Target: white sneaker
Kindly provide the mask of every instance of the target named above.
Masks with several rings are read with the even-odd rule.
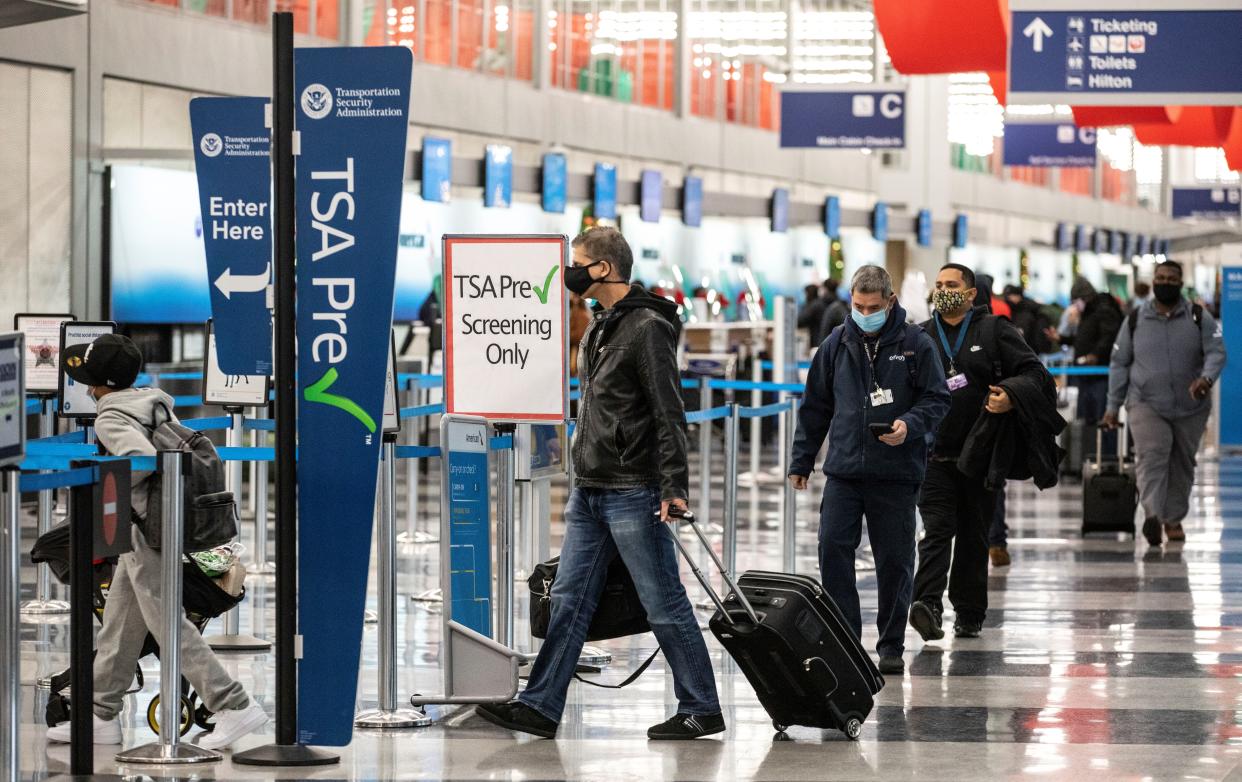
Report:
[[[253,702],[245,708],[236,710],[228,710],[215,714],[213,718],[215,726],[213,731],[203,736],[197,743],[199,747],[211,750],[220,750],[228,747],[242,737],[263,727],[268,721],[267,715],[261,706]]]
[[[122,734],[121,727],[117,719],[106,720],[93,715],[93,744],[98,745],[122,745]],[[49,729],[47,733],[48,742],[56,743],[71,743],[71,722],[67,721]]]

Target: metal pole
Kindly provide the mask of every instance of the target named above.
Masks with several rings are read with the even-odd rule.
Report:
[[[89,484],[69,488],[69,499],[71,576],[70,581],[70,654],[71,692],[80,703],[92,703],[94,694],[93,661],[94,618],[93,613],[93,487]],[[93,775],[94,768],[92,708],[71,709],[70,775]]]
[[[377,519],[377,586],[379,615],[378,628],[378,708],[358,714],[355,721],[356,727],[375,729],[395,729],[430,725],[432,721],[422,711],[409,708],[397,708],[397,612],[396,608],[397,576],[396,547],[396,468],[395,435],[385,435],[380,468],[379,497],[379,511]]]
[[[782,570],[791,574],[796,572],[796,493],[789,480],[783,480],[782,511],[783,526],[782,557]],[[788,400],[789,408],[784,414],[784,450],[791,454],[797,426],[798,398],[791,395]]]
[[[697,517],[705,523],[710,521],[710,507],[711,479],[710,468],[712,423],[708,421],[699,422],[699,444],[700,474],[699,497]],[[712,394],[710,387],[710,377],[700,377],[700,410],[707,410],[711,408]]]
[[[254,500],[255,522],[254,549],[251,553],[251,560],[247,565],[248,572],[263,576],[274,575],[276,566],[268,558],[268,517],[269,497],[268,464],[267,460],[256,460],[253,464],[251,495]],[[252,446],[257,448],[267,446],[267,435],[265,431],[255,429],[252,433]]]
[[[515,547],[515,495],[516,469],[515,450],[511,448],[496,452],[497,486],[497,558],[499,570],[497,580],[495,640],[510,648],[514,647],[514,585],[516,572]],[[512,435],[517,427],[513,424],[496,424],[495,429],[497,436]]]
[[[119,753],[115,758],[118,763],[181,764],[213,762],[223,759],[220,754],[194,745],[180,743],[181,703],[181,634],[184,612],[182,605],[182,561],[184,513],[185,452],[177,450],[161,451],[158,457],[161,486],[162,541],[161,548],[162,582],[161,590],[163,631],[158,639],[160,647],[160,670],[159,739],[157,743],[145,745]]]
[[[738,438],[740,422],[739,407],[736,403],[730,403],[730,414],[726,421],[724,436],[725,463],[724,468],[724,532],[722,545],[724,562],[730,575],[736,574],[737,562],[737,505],[738,483]]]
[[[213,650],[219,652],[262,652],[270,650],[271,642],[240,632],[240,608],[238,605],[224,615],[224,633],[205,638]],[[241,447],[244,441],[242,408],[226,407],[232,421],[226,435],[226,446],[231,447]],[[232,492],[235,500],[239,500],[243,483],[243,461],[228,461],[226,465],[226,490]]]
[[[51,588],[50,569],[47,563],[36,567],[36,596],[34,600],[28,601],[21,605],[21,612],[32,615],[63,614],[69,612],[69,602],[52,599]],[[54,490],[49,489],[38,492],[38,534],[42,535],[51,530],[53,523]],[[54,436],[55,424],[52,398],[42,397],[39,418],[39,430],[41,439]]]
[[[19,778],[19,726],[18,722],[20,697],[20,632],[18,602],[20,591],[20,511],[19,470],[7,469],[0,473],[0,714],[4,715],[0,723],[0,766],[3,770],[5,782],[16,782]]]

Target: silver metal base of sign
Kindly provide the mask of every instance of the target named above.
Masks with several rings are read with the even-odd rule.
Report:
[[[64,614],[69,613],[70,607],[69,603],[65,601],[55,600],[32,600],[24,602],[20,606],[20,613],[37,616]]]
[[[400,708],[391,710],[374,709],[363,712],[358,715],[355,720],[355,727],[362,729],[383,730],[390,730],[423,727],[433,724],[433,720],[420,709],[408,708]]]
[[[276,572],[276,567],[274,563],[270,562],[250,562],[245,564],[247,575],[262,576],[274,576]]]
[[[378,614],[374,611],[368,609],[364,611],[364,624],[377,624],[379,620]]]
[[[204,638],[213,651],[230,653],[235,652],[268,652],[272,647],[271,642],[246,634],[236,635],[215,635]]]
[[[579,658],[579,663],[583,665],[598,667],[605,667],[611,664],[613,660],[612,654],[598,647],[590,646],[584,646]]]
[[[156,743],[152,743],[124,751],[115,755],[115,761],[120,764],[147,765],[196,764],[218,762],[222,760],[222,754],[190,744],[179,744],[172,746]]]
[[[412,545],[437,544],[441,541],[438,536],[433,534],[421,531],[417,531],[412,534],[407,531],[399,533],[396,538],[397,542],[402,545]]]

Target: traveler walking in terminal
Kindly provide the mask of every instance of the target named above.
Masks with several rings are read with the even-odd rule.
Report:
[[[891,278],[884,269],[867,265],[856,271],[851,288],[851,320],[834,331],[815,356],[807,380],[788,476],[796,490],[804,490],[826,435],[829,445],[823,469],[827,477],[821,508],[819,551],[821,574],[826,591],[842,610],[855,633],[861,638],[862,622],[855,573],[855,555],[860,542],[864,515],[876,564],[879,607],[878,615],[880,670],[890,674],[902,673],[906,618],[910,604],[915,556],[915,503],[925,473],[929,439],[949,410],[951,398],[933,341],[919,326],[906,323],[906,314],[893,293]]]
[[[1143,534],[1151,546],[1160,546],[1166,534],[1169,541],[1185,540],[1181,523],[1189,511],[1189,497],[1193,485],[1196,454],[1211,411],[1211,390],[1227,360],[1220,326],[1210,313],[1182,297],[1183,273],[1180,264],[1169,260],[1156,265],[1152,285],[1154,299],[1139,306],[1126,320],[1118,333],[1111,359],[1105,427],[1118,427],[1120,407],[1125,404],[1137,459],[1136,470],[1141,504],[1145,515]]]
[[[674,677],[674,689],[679,703],[676,715],[647,731],[650,739],[691,739],[725,731],[708,652],[691,604],[682,585],[669,512],[671,506],[686,508],[689,474],[684,414],[676,355],[680,325],[675,304],[629,284],[633,263],[630,247],[617,229],[596,227],[574,239],[573,266],[565,271],[565,284],[570,291],[600,304],[581,343],[579,367],[582,394],[573,451],[575,483],[565,510],[566,531],[552,597],[552,610],[546,638],[532,669],[526,689],[515,702],[477,707],[478,714],[499,726],[548,738],[555,736],[589,626],[603,590],[609,564],[619,555],[629,570],[651,626]]]
[[[996,509],[997,493],[981,479],[966,476],[956,464],[966,441],[981,415],[1006,415],[1014,406],[1002,382],[1022,375],[1055,395],[1053,380],[1017,328],[976,303],[976,279],[972,269],[952,262],[941,269],[935,283],[933,318],[922,326],[938,342],[941,360],[946,366],[953,405],[937,430],[919,502],[925,533],[918,545],[919,557],[909,621],[925,642],[944,638],[941,621],[946,584],[956,614],[954,630],[958,638],[973,638],[979,635],[987,611],[989,532]]]
[[[827,337],[839,326],[844,324],[849,317],[849,306],[839,295],[840,284],[837,280],[829,278],[824,284],[825,291],[824,297],[827,304],[824,311],[819,330],[820,341],[812,341],[812,348],[818,348]]]
[[[797,315],[797,328],[808,330],[811,346],[818,346],[825,337],[820,331],[823,324],[823,315],[830,302],[823,293],[820,286],[812,284],[804,287],[805,301]]]
[[[99,633],[94,668],[94,740],[95,744],[122,744],[122,733],[118,717],[148,633],[162,644],[162,554],[152,548],[136,522],[131,528],[133,551],[120,556],[111,583]],[[103,335],[88,345],[67,348],[61,362],[71,380],[88,386],[97,403],[95,430],[100,446],[113,456],[153,456],[156,452],[145,429],[172,417],[173,399],[158,389],[132,389],[143,360],[134,343],[122,335]],[[197,742],[204,748],[221,750],[267,723],[265,711],[248,696],[241,684],[230,676],[195,627],[183,617],[181,636],[182,673],[214,715],[215,729]],[[146,519],[150,472],[132,473],[131,504],[135,519]],[[49,741],[65,743],[71,739],[68,721],[47,731]]]
[[[1072,338],[1063,341],[1072,345],[1074,350],[1074,365],[1082,367],[1105,367],[1109,365],[1115,338],[1125,317],[1117,300],[1108,291],[1096,292],[1089,282],[1080,278],[1076,286],[1079,290],[1079,297],[1083,304],[1078,326]],[[1077,418],[1089,426],[1097,425],[1107,409],[1108,378],[1102,375],[1073,378],[1078,389]],[[1103,440],[1105,452],[1116,453],[1116,435],[1110,435]]]

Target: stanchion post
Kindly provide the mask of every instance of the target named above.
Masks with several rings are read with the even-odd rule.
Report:
[[[75,486],[70,489],[69,511],[70,525],[70,658],[71,690],[74,700],[81,704],[94,703],[93,664],[93,553],[94,543],[92,493],[90,486]],[[70,772],[72,776],[88,776],[94,774],[93,737],[93,713],[91,708],[73,708],[71,712]]]
[[[69,604],[64,601],[52,599],[51,588],[50,567],[45,563],[36,568],[36,598],[21,605],[21,612],[33,615],[63,614],[69,612]],[[43,535],[52,529],[53,521],[54,490],[49,489],[38,492],[38,534]],[[55,427],[54,398],[41,394],[40,399],[39,427],[40,437],[45,438],[53,436]]]
[[[397,707],[397,676],[396,601],[397,583],[396,531],[396,433],[384,435],[379,486],[379,511],[377,521],[377,537],[378,649],[378,708],[358,715],[355,721],[356,727],[371,729],[395,729],[427,726],[432,722],[421,710]]]
[[[19,765],[20,644],[20,632],[18,604],[20,593],[20,560],[19,547],[20,525],[20,509],[19,470],[6,468],[0,471],[0,714],[4,715],[0,723],[0,768],[5,782],[17,782],[20,776]]]
[[[516,575],[515,546],[515,533],[516,447],[496,451],[497,487],[497,558],[498,564],[496,606],[496,641],[512,649],[514,645],[514,584]],[[496,436],[515,435],[516,425],[511,423],[496,423],[495,428]]]
[[[739,407],[737,403],[729,403],[729,412],[724,432],[724,451],[725,455],[724,474],[724,519],[723,552],[725,564],[730,575],[736,575],[737,560],[737,500],[738,488],[739,432],[740,424]]]
[[[788,573],[796,573],[796,493],[787,477],[782,475],[783,496],[782,503],[782,569]],[[798,397],[790,395],[787,401],[789,406],[783,415],[784,424],[784,450],[791,454],[797,427]]]
[[[697,516],[705,524],[710,522],[710,515],[711,473],[710,474],[712,421],[703,421],[698,424],[699,430],[699,453],[700,467],[699,498]],[[700,378],[700,410],[706,411],[712,407],[712,394],[710,386],[710,377],[705,376]]]
[[[253,462],[252,483],[251,495],[254,499],[255,525],[254,548],[251,554],[251,561],[247,565],[248,572],[258,575],[268,576],[275,573],[275,566],[268,558],[268,517],[269,497],[268,460],[260,459]],[[252,434],[252,445],[257,448],[267,445],[266,431],[256,429]]]
[[[162,538],[161,545],[162,582],[161,607],[163,631],[160,638],[160,721],[159,741],[121,752],[116,757],[117,763],[184,764],[214,762],[223,759],[219,753],[192,745],[180,743],[181,703],[181,634],[184,612],[182,599],[184,508],[184,483],[187,469],[190,465],[182,450],[161,451],[157,457],[161,489]],[[78,699],[74,693],[78,705],[71,712],[88,711],[86,703]]]

